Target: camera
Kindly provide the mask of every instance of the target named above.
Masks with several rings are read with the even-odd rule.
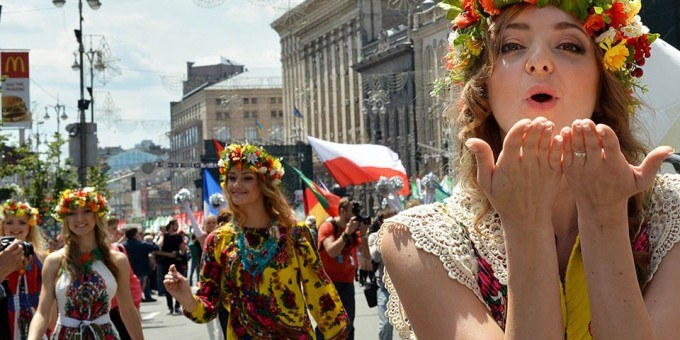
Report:
[[[357,221],[365,225],[370,225],[371,221],[370,217],[367,217],[361,216],[360,211],[361,213],[361,208],[360,203],[356,202],[352,202],[352,206],[351,211]]]
[[[4,237],[0,237],[0,251],[2,251],[8,247],[15,239],[15,237],[6,236]],[[34,254],[34,250],[33,245],[29,242],[22,241],[21,244],[23,246],[24,254],[25,257],[29,257],[29,256]]]

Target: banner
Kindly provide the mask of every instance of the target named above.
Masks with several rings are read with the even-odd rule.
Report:
[[[32,120],[30,108],[29,77],[29,53],[26,51],[0,51],[0,67],[2,83],[2,127],[13,129],[30,129]]]

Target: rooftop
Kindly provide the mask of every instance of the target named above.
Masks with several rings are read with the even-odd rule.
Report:
[[[217,83],[206,88],[206,90],[244,89],[275,88],[282,88],[283,84],[281,74],[282,72],[280,68],[256,68],[258,69],[247,70],[242,73]]]

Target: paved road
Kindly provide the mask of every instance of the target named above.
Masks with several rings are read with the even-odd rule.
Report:
[[[196,324],[191,321],[182,315],[167,315],[167,310],[165,297],[156,297],[158,302],[142,303],[141,311],[143,331],[146,339],[190,340],[195,339],[210,339],[207,326],[203,324]],[[368,339],[377,339],[378,329],[378,321],[377,308],[370,308],[367,306],[362,287],[357,284],[355,285],[356,295],[356,303],[357,309],[355,319],[355,339],[359,340]],[[395,334],[394,339],[399,339]]]

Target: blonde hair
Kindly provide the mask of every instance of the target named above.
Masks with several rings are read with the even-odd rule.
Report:
[[[78,248],[76,239],[69,228],[68,216],[62,222],[62,234],[64,242],[64,255],[61,266],[68,272],[71,277],[77,277],[83,274],[83,270],[79,256],[83,254],[78,253]],[[97,247],[101,252],[102,256],[102,263],[107,267],[118,281],[118,270],[113,261],[111,256],[110,247],[108,240],[107,224],[104,217],[93,212],[89,212],[95,216],[95,228],[94,230]]]
[[[470,79],[460,90],[456,104],[448,107],[445,112],[458,132],[456,144],[459,154],[460,165],[458,174],[461,185],[472,197],[483,203],[476,212],[475,228],[484,216],[492,206],[482,191],[477,180],[477,166],[474,154],[463,144],[470,138],[479,138],[488,142],[497,160],[503,145],[500,128],[492,113],[488,98],[486,85],[493,70],[493,66],[501,47],[500,35],[514,17],[520,13],[529,4],[518,4],[509,7],[495,18],[484,38],[484,44],[491,48],[484,48],[481,56],[468,72]],[[647,151],[641,142],[634,136],[633,129],[635,118],[635,107],[639,102],[628,89],[625,84],[613,74],[605,70],[602,65],[603,51],[598,48],[594,48],[600,73],[600,91],[596,110],[591,119],[597,124],[605,124],[611,127],[618,137],[621,150],[627,161],[632,164],[639,164]],[[631,239],[636,235],[643,219],[643,207],[650,193],[644,192],[631,197],[628,204],[629,232]],[[637,258],[635,264],[641,264]],[[644,264],[643,271],[648,267]]]
[[[31,243],[35,252],[38,253],[44,253],[47,249],[47,245],[42,231],[37,224],[27,224],[28,228],[28,232],[25,241]],[[0,221],[2,224],[2,232],[3,236],[7,236],[5,232],[4,226],[5,218]],[[29,216],[27,215],[22,216],[22,218],[26,218],[28,220]],[[18,216],[11,215],[10,216],[16,217]]]

